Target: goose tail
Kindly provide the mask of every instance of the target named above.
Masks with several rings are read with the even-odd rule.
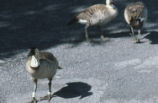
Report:
[[[58,69],[64,69],[62,67],[58,66]]]
[[[66,24],[69,25],[70,25],[78,21],[77,17],[75,16]]]

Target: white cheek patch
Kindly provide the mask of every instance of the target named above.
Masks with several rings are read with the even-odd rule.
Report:
[[[88,21],[83,19],[79,19],[79,23],[83,24],[87,24],[88,22]]]
[[[31,67],[35,68],[39,66],[39,63],[35,56],[32,56],[31,62],[30,66],[31,64]]]

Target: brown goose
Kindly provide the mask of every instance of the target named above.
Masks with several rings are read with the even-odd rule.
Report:
[[[138,29],[138,34],[141,35],[141,33],[144,22],[147,18],[147,9],[142,2],[134,2],[136,3],[131,3],[125,8],[124,15],[125,20],[130,27],[130,29],[132,36],[136,41],[136,43],[139,43],[140,41],[140,39],[135,36],[134,33],[134,29]]]
[[[101,32],[101,25],[105,24],[109,22],[116,17],[118,13],[117,9],[113,4],[113,0],[106,0],[106,5],[104,4],[99,4],[93,5],[83,11],[82,11],[72,18],[68,23],[69,25],[75,22],[77,22],[81,24],[85,24],[85,37],[88,41],[89,40],[88,33],[88,27],[93,26],[98,26]],[[104,37],[102,33],[101,34],[101,38],[104,39]]]
[[[35,97],[36,92],[37,88],[37,80],[39,79],[48,78],[49,82],[48,85],[49,87],[48,98],[49,102],[51,98],[51,82],[53,78],[56,73],[57,69],[61,69],[61,67],[59,67],[57,59],[53,56],[54,55],[48,52],[38,52],[40,51],[36,48],[31,48],[30,50],[26,64],[26,69],[31,76],[34,83],[35,84],[33,93],[32,94],[32,101],[31,103],[37,102],[36,98]]]

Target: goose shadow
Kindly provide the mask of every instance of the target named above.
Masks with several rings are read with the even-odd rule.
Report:
[[[81,82],[70,82],[72,83],[67,83],[67,86],[62,88],[53,94],[53,97],[58,97],[67,98],[65,99],[71,98],[80,97],[80,99],[84,98],[93,94],[91,91],[90,93],[91,87],[89,84]]]
[[[128,31],[123,31],[116,33],[110,33],[106,35],[110,38],[131,38],[129,39],[133,40],[133,38],[131,34],[130,35],[130,31],[126,30]],[[134,35],[141,40],[139,43],[139,44],[144,43],[146,42],[144,41],[142,41],[145,37],[146,38],[150,40],[154,41],[156,40],[153,40],[156,35],[154,37],[150,37],[151,35],[150,31],[149,33],[145,28],[142,32],[141,36],[137,34],[136,30],[134,34]],[[158,41],[157,42],[158,44]]]
[[[151,34],[145,37],[151,41],[151,44],[158,44],[158,38],[157,40],[158,36],[158,32],[154,31],[153,31],[150,33]]]

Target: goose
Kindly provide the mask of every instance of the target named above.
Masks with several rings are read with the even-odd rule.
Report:
[[[32,99],[31,103],[37,103],[37,101],[35,97],[36,92],[37,88],[37,80],[40,79],[48,78],[49,82],[48,84],[49,88],[48,96],[47,97],[49,98],[47,98],[50,102],[51,96],[51,83],[53,78],[56,73],[57,69],[61,69],[61,67],[59,65],[57,60],[54,56],[54,55],[48,52],[41,52],[36,48],[31,48],[29,54],[28,53],[28,58],[26,62],[26,69],[29,74],[30,74],[32,79],[34,83],[34,91],[32,93]]]
[[[103,40],[105,39],[102,33],[101,27],[102,25],[107,23],[114,19],[117,16],[118,12],[117,8],[113,5],[113,0],[106,0],[106,4],[96,4],[89,7],[75,15],[68,23],[68,25],[73,24],[75,22],[79,22],[77,23],[84,24],[85,26],[85,37],[87,41],[91,41],[89,39],[88,32],[88,28],[91,26],[96,26],[98,27],[101,34],[101,39]]]
[[[134,33],[134,29],[138,29],[138,35],[141,35],[142,29],[144,22],[145,20],[146,22],[147,16],[147,9],[144,5],[144,3],[139,1],[140,2],[137,2],[131,3],[127,5],[124,11],[124,16],[125,20],[129,26],[130,28],[131,36],[135,39],[136,43],[140,43],[140,39],[136,37]]]

